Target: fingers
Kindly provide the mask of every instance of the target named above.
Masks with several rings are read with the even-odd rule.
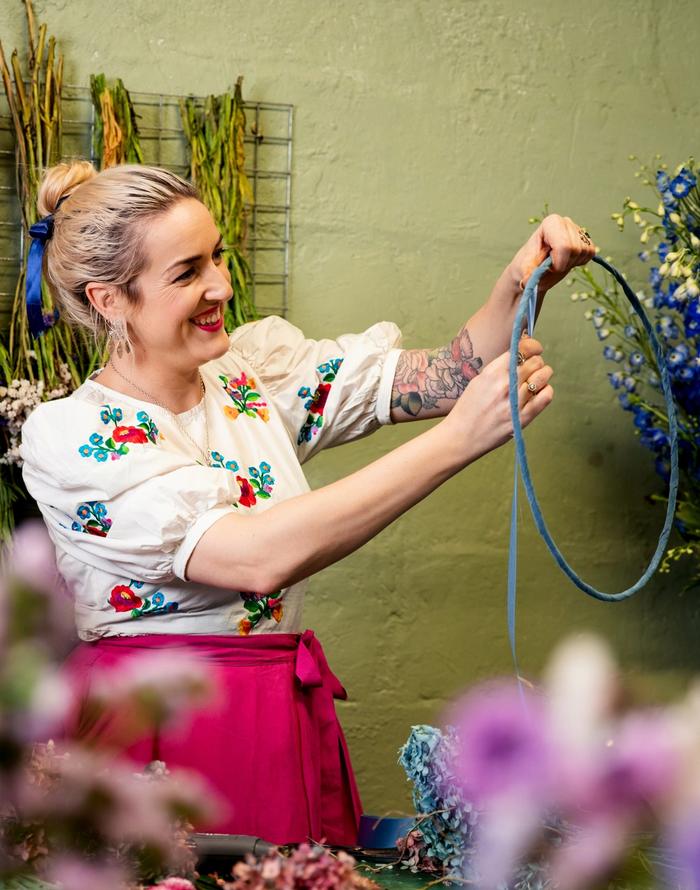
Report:
[[[526,400],[526,403],[520,408],[520,415],[521,427],[524,428],[536,418],[552,401],[555,394],[551,385],[546,384],[543,388]]]
[[[549,383],[553,374],[553,370],[550,365],[545,365],[543,360],[538,357],[537,361],[541,362],[541,365],[528,374],[519,387],[518,394],[518,399],[522,416],[522,410],[534,399],[538,398],[545,389],[552,389]]]
[[[543,221],[545,240],[549,244],[552,261],[552,273],[564,275],[576,266],[585,264],[590,261],[597,251],[595,245],[586,231],[569,217],[561,217],[553,213]]]
[[[533,338],[526,335],[523,335],[518,344],[518,351],[523,360],[524,361],[533,356],[537,355],[541,355],[543,351],[543,347],[541,343]],[[519,357],[518,364],[522,365],[522,362]]]

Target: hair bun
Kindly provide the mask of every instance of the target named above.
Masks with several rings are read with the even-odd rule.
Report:
[[[42,217],[54,213],[61,198],[69,194],[82,183],[95,177],[98,173],[89,161],[81,160],[68,163],[60,163],[45,170],[38,196],[38,210]]]

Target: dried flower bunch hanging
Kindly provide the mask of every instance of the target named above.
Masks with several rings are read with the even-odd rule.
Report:
[[[93,138],[93,152],[95,157],[99,157],[101,169],[125,163],[144,163],[144,158],[140,143],[135,111],[130,96],[121,79],[117,78],[110,88],[103,73],[90,76],[90,90],[96,114]]]
[[[244,170],[245,155],[244,146],[246,120],[242,95],[242,78],[238,77],[233,93],[207,97],[202,109],[192,97],[180,101],[183,126],[190,148],[191,179],[198,189],[222,234],[227,251],[226,255],[231,275],[234,294],[226,312],[225,321],[228,330],[257,317],[251,295],[251,273],[245,254],[247,231],[247,211],[253,202],[253,192]]]
[[[83,333],[72,329],[60,319],[41,336],[33,338],[29,329],[25,300],[25,284],[29,243],[28,230],[37,220],[37,196],[44,169],[60,160],[62,128],[61,107],[63,59],[56,46],[55,38],[48,36],[46,24],[37,26],[31,0],[24,0],[28,28],[29,48],[27,67],[23,70],[18,51],[13,51],[8,64],[0,41],[0,68],[15,138],[17,185],[24,235],[20,267],[12,303],[10,327],[0,345],[0,538],[7,536],[13,525],[12,507],[21,489],[15,466],[18,462],[18,436],[23,420],[37,402],[66,395],[93,370],[100,356],[100,349]],[[42,282],[42,306],[46,316],[55,320],[56,314],[46,285]]]

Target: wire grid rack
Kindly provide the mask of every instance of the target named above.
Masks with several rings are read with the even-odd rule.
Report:
[[[261,315],[286,315],[288,304],[293,106],[264,102],[255,103],[245,102],[245,109],[248,125],[246,139],[246,170],[251,183],[255,201],[249,212],[247,253],[252,275],[252,290],[255,306]],[[0,331],[7,328],[23,244],[24,236],[16,190],[15,173],[14,138],[5,95],[0,98]],[[175,95],[131,92],[145,163],[164,167],[184,176],[189,174],[187,143],[181,124],[179,105],[180,96]],[[63,91],[63,123],[62,146],[64,159],[88,158],[95,162],[94,143],[95,115],[89,89],[69,84]],[[205,99],[196,96],[195,101],[201,105]]]

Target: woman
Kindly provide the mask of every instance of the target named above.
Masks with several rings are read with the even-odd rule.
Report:
[[[48,170],[39,195],[40,212],[53,215],[53,234],[46,246],[45,273],[64,317],[110,338],[110,361],[69,397],[40,405],[25,424],[22,449],[26,486],[38,502],[56,547],[59,569],[73,591],[81,643],[71,667],[88,685],[92,674],[144,649],[185,647],[205,656],[217,672],[221,693],[218,706],[199,714],[188,733],[155,733],[128,750],[139,761],[160,760],[201,770],[230,802],[230,813],[216,828],[286,843],[321,837],[334,844],[354,844],[360,803],[332,698],[345,696],[311,631],[300,633],[304,579],[355,550],[454,474],[511,437],[506,347],[522,282],[549,252],[554,260],[548,286],[594,255],[590,239],[567,218],[549,216],[502,273],[489,299],[447,346],[431,350],[400,350],[398,329],[385,322],[361,334],[314,342],[281,318],[268,318],[225,333],[221,311],[232,293],[220,233],[191,185],[162,169],[124,166],[97,173],[81,162]],[[317,451],[363,436],[383,424],[441,416],[443,421],[351,476],[310,493],[300,465]],[[552,400],[551,373],[537,340],[523,337],[518,358],[522,425],[530,423]],[[73,732],[107,742],[114,726],[81,714]]]

